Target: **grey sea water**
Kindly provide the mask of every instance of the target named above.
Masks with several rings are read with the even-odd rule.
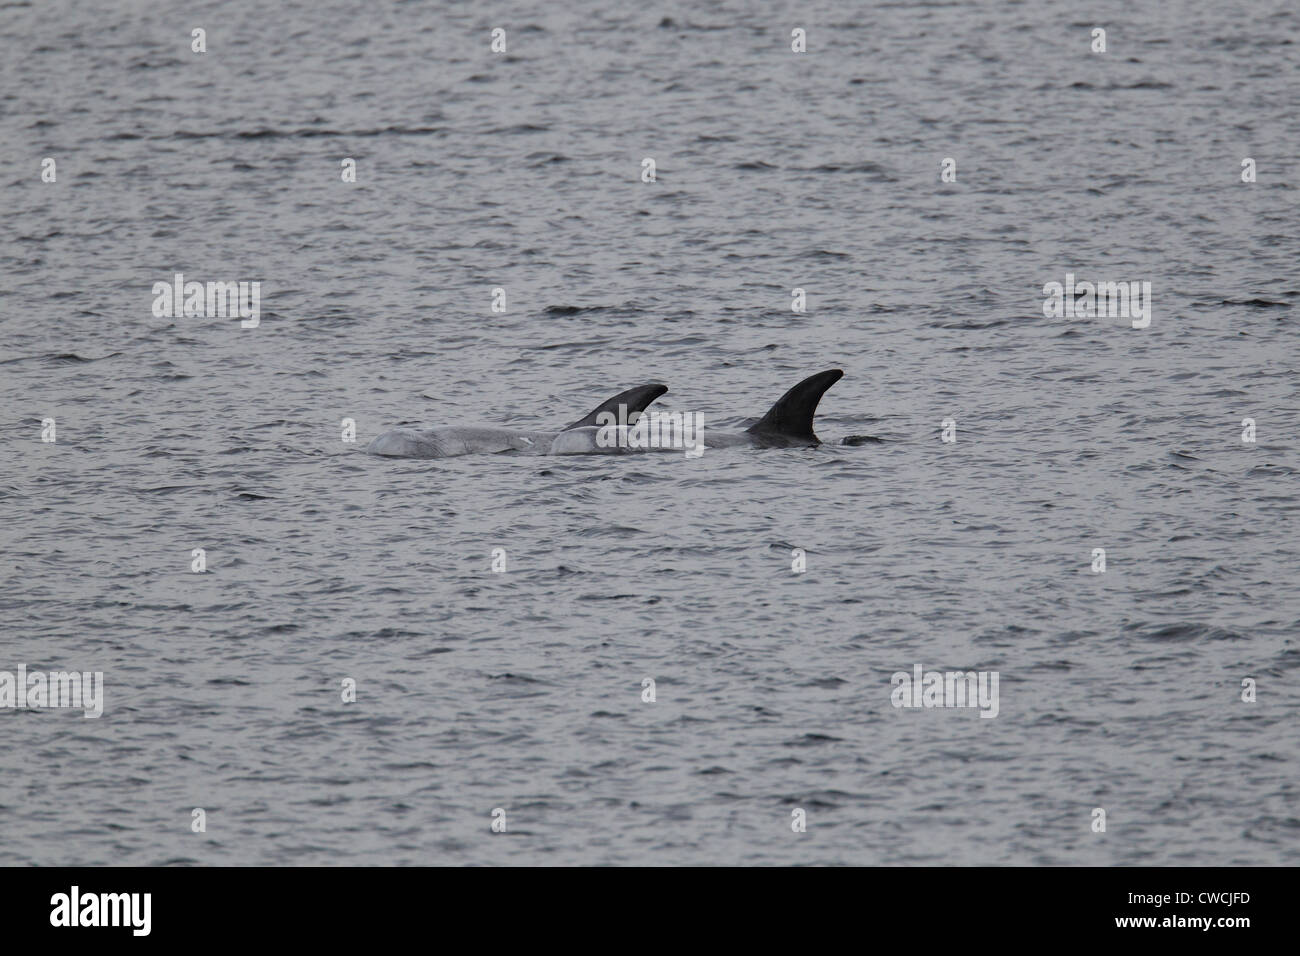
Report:
[[[763,4],[89,3],[54,0],[0,8],[0,351],[1,669],[103,671],[105,713],[0,708],[0,862],[7,864],[1283,864],[1300,860],[1300,630],[1297,119],[1300,14],[1292,2]],[[365,442],[398,423],[561,427],[628,384],[661,380],[671,388],[658,407],[703,413],[710,429],[744,424],[806,374],[843,367],[816,420],[822,447],[625,456],[388,460],[364,455]],[[1154,314],[1144,330],[1121,318],[1045,318],[1042,286],[1070,274],[1087,281],[1150,281]],[[915,668],[998,671],[999,711],[893,708],[890,675]],[[261,320],[154,317],[152,287],[179,272],[196,281],[261,281]]]

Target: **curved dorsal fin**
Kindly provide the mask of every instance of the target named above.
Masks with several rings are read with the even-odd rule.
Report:
[[[810,376],[793,387],[779,399],[759,422],[747,429],[749,433],[762,436],[777,436],[817,441],[812,427],[814,415],[823,393],[844,375],[841,369],[831,369]]]
[[[563,431],[584,427],[597,426],[597,415],[607,412],[617,415],[620,405],[626,405],[629,419],[633,412],[640,413],[659,397],[668,391],[667,385],[652,383],[630,388],[612,397],[594,409],[583,418],[565,427]]]

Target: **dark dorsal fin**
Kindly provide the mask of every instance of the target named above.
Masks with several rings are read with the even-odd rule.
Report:
[[[617,416],[621,404],[626,406],[629,419],[634,413],[640,413],[659,397],[668,391],[667,386],[660,384],[646,384],[630,388],[612,397],[593,410],[583,418],[567,426],[563,431],[598,425],[597,416],[604,412],[609,412]]]
[[[762,436],[777,436],[817,441],[812,427],[814,415],[823,393],[844,375],[841,369],[832,369],[810,376],[793,387],[778,400],[761,420],[746,430],[751,434]]]

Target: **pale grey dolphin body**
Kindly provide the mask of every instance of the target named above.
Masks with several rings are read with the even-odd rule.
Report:
[[[786,392],[757,423],[740,433],[709,431],[703,436],[705,448],[744,446],[772,447],[811,446],[821,444],[813,429],[813,418],[823,394],[844,375],[841,369],[831,369],[806,378]],[[682,450],[664,446],[635,449],[620,433],[624,426],[586,427],[576,425],[554,437],[549,453],[556,455],[572,454],[625,453],[637,451],[661,451]]]
[[[428,459],[509,452],[538,455],[549,454],[554,440],[565,431],[593,426],[602,413],[619,414],[619,407],[624,406],[627,415],[638,414],[668,389],[662,384],[647,384],[628,389],[611,398],[574,423],[561,430],[535,431],[489,426],[443,426],[425,429],[398,428],[381,434],[368,444],[367,453],[379,456]]]

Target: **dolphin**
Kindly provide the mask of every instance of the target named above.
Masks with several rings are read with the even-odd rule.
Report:
[[[595,425],[602,415],[618,415],[622,406],[626,420],[635,421],[633,414],[639,415],[649,405],[668,390],[665,385],[652,383],[632,387],[608,399],[585,416],[560,430],[534,431],[488,426],[444,426],[425,429],[398,428],[379,435],[369,443],[365,452],[378,456],[428,459],[454,457],[471,454],[491,454],[511,451],[537,455],[548,454],[557,435],[569,430],[584,429]]]
[[[733,433],[709,431],[707,438],[701,434],[694,437],[704,445],[694,447],[695,455],[702,454],[704,449],[737,446],[770,447],[814,446],[821,443],[813,430],[813,419],[822,395],[845,374],[839,369],[830,369],[808,377],[787,391],[761,419],[743,432]],[[577,423],[554,437],[548,453],[554,455],[610,453],[623,453],[632,451],[675,450],[672,446],[637,447],[626,439],[627,426],[607,424],[597,428],[593,423]]]

